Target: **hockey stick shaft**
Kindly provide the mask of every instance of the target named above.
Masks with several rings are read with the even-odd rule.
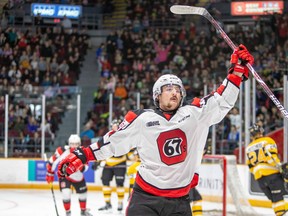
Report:
[[[50,183],[50,186],[53,198],[55,208],[56,212],[56,215],[59,216],[58,209],[57,208],[55,196],[54,192],[53,185],[54,184]]]
[[[219,24],[211,15],[205,8],[197,7],[182,5],[175,5],[170,7],[170,9],[172,13],[177,14],[193,14],[203,16],[211,23],[220,34],[220,35],[230,47],[233,51],[236,47],[236,46],[233,42],[228,36]],[[254,77],[264,90],[265,92],[273,102],[285,118],[288,119],[288,112],[285,108],[280,102],[270,89],[259,75],[249,63],[246,64],[246,65]]]
[[[56,215],[59,216],[59,215],[56,202],[54,191],[53,187],[53,183],[49,183],[52,195],[55,208],[56,212]],[[44,161],[47,162],[48,160],[46,153],[43,154],[44,158]]]

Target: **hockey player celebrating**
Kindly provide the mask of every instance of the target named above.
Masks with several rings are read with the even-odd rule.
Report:
[[[131,216],[139,215],[160,216],[172,215],[191,216],[191,210],[189,196],[189,190],[198,184],[198,172],[204,149],[210,126],[221,121],[234,105],[237,99],[241,82],[248,79],[249,70],[246,66],[238,63],[238,59],[243,62],[253,64],[253,58],[244,45],[240,45],[233,53],[233,64],[226,78],[217,90],[202,99],[196,97],[191,103],[185,103],[186,92],[181,80],[177,76],[170,74],[160,76],[153,86],[153,98],[156,109],[129,111],[116,132],[110,131],[95,143],[86,148],[78,148],[64,159],[59,166],[59,176],[69,176],[78,170],[83,168],[83,164],[93,160],[102,160],[114,156],[126,155],[131,149],[136,148],[141,160],[141,164],[138,171],[129,204],[126,210],[126,215]]]
[[[277,145],[272,138],[263,136],[264,129],[260,125],[256,123],[249,129],[250,131],[252,141],[246,148],[247,159],[247,163],[249,167],[249,171],[254,175],[254,178],[258,183],[261,189],[267,197],[272,203],[272,207],[274,211],[276,216],[284,215],[285,211],[286,211],[285,206],[284,197],[285,193],[284,181],[281,174],[282,170],[282,166],[279,159],[278,154]]]
[[[71,216],[71,212],[70,208],[71,204],[71,185],[74,187],[79,197],[79,201],[81,212],[81,216],[92,216],[86,208],[87,193],[87,189],[86,182],[84,178],[83,172],[89,169],[86,162],[82,167],[82,168],[72,174],[68,177],[59,177],[59,186],[62,193],[63,200],[63,204],[66,211],[66,216]],[[46,181],[50,184],[52,184],[54,180],[54,172],[59,162],[81,145],[81,141],[80,137],[76,134],[71,134],[68,140],[68,146],[60,147],[57,148],[54,155],[51,156],[46,166],[47,168]]]

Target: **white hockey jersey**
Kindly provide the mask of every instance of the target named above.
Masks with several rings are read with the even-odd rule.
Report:
[[[220,87],[209,95],[201,99],[195,98],[191,104],[180,107],[168,121],[160,110],[145,110],[129,111],[116,132],[110,131],[101,139],[96,143],[92,143],[89,147],[95,158],[88,158],[88,160],[102,160],[109,157],[123,155],[129,152],[133,148],[137,148],[141,161],[136,179],[136,183],[145,191],[158,196],[171,197],[180,197],[188,194],[191,187],[195,187],[198,182],[198,174],[196,173],[200,166],[204,148],[210,126],[221,121],[234,105],[237,99],[239,92],[239,86],[241,82],[241,78],[233,74],[229,74]]]

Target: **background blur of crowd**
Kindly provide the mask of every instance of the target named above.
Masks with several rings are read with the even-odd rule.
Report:
[[[154,83],[161,74],[172,73],[181,77],[187,91],[188,99],[204,95],[204,84],[208,86],[208,93],[213,91],[214,84],[218,85],[226,75],[231,53],[231,49],[218,34],[212,25],[208,31],[202,30],[200,24],[191,22],[190,26],[174,28],[166,28],[165,21],[171,14],[165,4],[153,3],[149,4],[141,3],[129,5],[127,16],[123,24],[124,28],[113,32],[106,38],[106,42],[101,44],[96,51],[96,57],[98,61],[101,78],[99,87],[95,93],[94,106],[87,118],[95,123],[95,130],[99,131],[104,122],[105,115],[99,117],[98,112],[108,112],[108,93],[113,92],[115,102],[114,115],[119,118],[124,116],[129,109],[136,109],[136,93],[141,92],[141,108],[153,108],[152,94],[151,90]],[[283,101],[283,94],[281,90],[283,83],[283,75],[287,74],[288,52],[287,28],[288,24],[288,14],[273,14],[268,22],[256,21],[254,26],[248,28],[236,27],[227,32],[233,42],[245,44],[253,54],[255,58],[254,68],[258,72],[280,101]],[[257,120],[262,122],[266,133],[282,127],[284,122],[281,114],[260,86],[257,86],[257,111],[256,116]],[[242,124],[239,113],[239,107],[235,107],[217,127],[217,140],[227,140],[231,145],[230,153],[237,147],[240,135],[238,130]],[[213,15],[221,18],[219,11],[212,9]],[[159,28],[150,27],[157,20]],[[106,130],[100,130],[99,137]]]
[[[154,83],[161,74],[172,73],[182,78],[189,100],[204,95],[204,85],[208,86],[208,93],[225,78],[229,64],[231,49],[218,34],[212,25],[204,25],[201,19],[193,21],[187,26],[181,26],[182,17],[172,15],[169,11],[169,5],[165,0],[153,1],[136,1],[126,0],[126,17],[119,28],[111,32],[95,51],[95,59],[100,77],[97,89],[95,89],[93,105],[84,123],[85,127],[81,134],[88,134],[90,138],[101,136],[108,131],[109,103],[109,94],[112,93],[114,99],[113,118],[123,118],[126,112],[131,109],[136,109],[136,94],[140,91],[141,99],[140,108],[153,108],[152,94],[151,90]],[[29,104],[15,96],[18,91],[39,94],[40,89],[46,90],[51,86],[70,86],[77,85],[77,81],[81,73],[81,66],[85,58],[86,51],[89,47],[89,36],[85,30],[80,31],[71,27],[67,30],[63,24],[55,27],[41,27],[41,20],[35,20],[36,30],[11,27],[10,23],[9,11],[21,6],[25,2],[76,4],[81,4],[87,6],[99,6],[103,13],[112,13],[115,8],[111,0],[57,0],[33,1],[9,0],[3,7],[0,30],[0,121],[4,122],[4,95],[8,93],[12,102],[9,108],[9,133],[16,137],[14,152],[22,152],[39,153],[40,145],[34,145],[40,138],[40,115],[36,114]],[[279,100],[283,102],[283,94],[281,88],[283,84],[283,75],[287,74],[288,52],[288,14],[272,14],[268,21],[255,20],[255,26],[231,28],[227,33],[236,44],[245,44],[255,57],[254,67]],[[262,121],[266,133],[272,131],[283,126],[283,120],[281,114],[260,87],[257,85],[257,120]],[[46,116],[47,136],[53,141],[61,124],[61,119],[67,108],[65,104],[70,95],[60,94],[49,103]],[[217,140],[227,140],[233,143],[232,149],[236,147],[239,140],[239,129],[242,124],[239,113],[239,107],[235,107],[217,127]],[[221,13],[214,9],[210,9],[214,16],[221,19]],[[197,0],[188,0],[183,3],[192,5],[197,4]],[[167,20],[173,20],[174,27],[169,29]],[[170,4],[177,1],[169,1]]]

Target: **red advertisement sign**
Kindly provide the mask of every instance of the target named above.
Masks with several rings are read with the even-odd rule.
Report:
[[[232,2],[231,5],[231,15],[235,16],[239,16],[258,15],[265,15],[275,13],[283,14],[284,5],[283,1],[246,1],[244,2]]]

